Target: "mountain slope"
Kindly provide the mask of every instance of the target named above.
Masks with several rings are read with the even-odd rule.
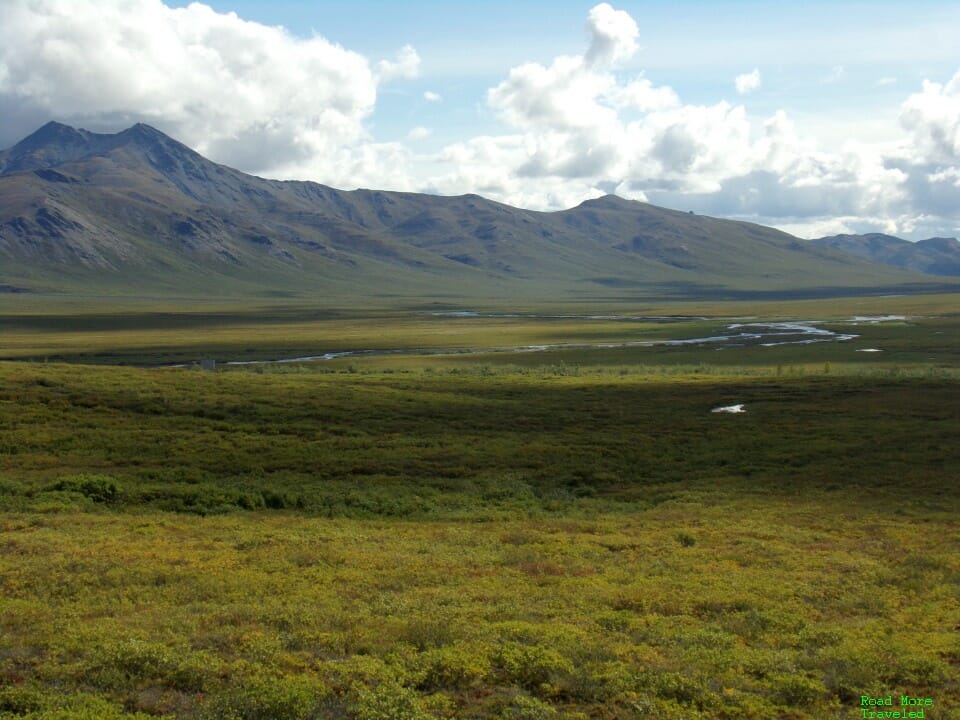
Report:
[[[888,235],[876,233],[861,235],[839,235],[821,238],[810,242],[820,247],[835,249],[866,260],[909,270],[940,276],[960,276],[960,242],[955,238],[932,238],[916,242],[912,242]]]
[[[0,155],[0,285],[44,290],[202,295],[274,294],[383,295],[470,297],[588,295],[618,287],[693,295],[745,290],[782,291],[891,287],[922,281],[917,275],[871,264],[761,226],[682,213],[608,195],[562,212],[545,213],[518,209],[473,195],[450,197],[368,190],[342,191],[311,182],[282,182],[254,177],[213,162],[149,126],[140,124],[116,134],[96,134],[51,122]]]

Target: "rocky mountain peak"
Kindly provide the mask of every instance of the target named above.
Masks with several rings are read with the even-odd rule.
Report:
[[[79,130],[52,120],[9,149],[0,154],[0,175],[10,174],[16,172],[51,168],[63,163],[77,160],[88,154],[94,141],[95,135],[85,130]]]

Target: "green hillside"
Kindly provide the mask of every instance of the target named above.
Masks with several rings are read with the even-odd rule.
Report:
[[[912,242],[880,233],[873,233],[862,235],[840,235],[825,237],[810,242],[816,246],[838,250],[859,258],[900,268],[933,275],[950,276],[960,276],[960,242],[955,238],[938,237]]]
[[[257,296],[388,297],[600,297],[615,288],[646,296],[726,297],[745,292],[826,295],[870,290],[880,292],[928,290],[950,282],[876,264],[802,242],[782,232],[752,224],[692,215],[608,195],[562,212],[544,213],[514,208],[473,195],[450,197],[366,190],[342,191],[311,182],[282,182],[258,178],[212,162],[153,128],[140,124],[114,135],[96,134],[50,123],[0,155],[0,286],[7,290],[100,294],[205,297]]]

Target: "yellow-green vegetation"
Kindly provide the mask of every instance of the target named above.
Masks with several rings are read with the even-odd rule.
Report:
[[[652,717],[699,718],[854,717],[859,695],[907,692],[935,697],[938,718],[955,717],[957,644],[955,505],[938,500],[889,508],[840,490],[811,500],[784,493],[686,491],[664,496],[655,508],[582,519],[549,518],[498,522],[432,522],[328,520],[281,512],[198,518],[172,514],[36,513],[3,516],[3,652],[0,708],[15,716],[54,717],[53,708],[110,703],[116,710],[206,718]]]
[[[957,317],[942,317],[858,326],[859,346],[882,343],[885,353],[858,355],[849,343],[740,349],[612,348],[478,356],[344,358],[326,363],[248,366],[226,371],[0,362],[0,719],[177,717],[189,720],[381,720],[587,718],[782,719],[860,718],[861,695],[932,697],[927,718],[960,719],[960,445]],[[621,326],[501,319],[520,343],[548,333],[586,338]],[[394,347],[404,323],[437,323],[473,346],[494,320],[417,317],[382,322]],[[135,324],[104,345],[105,352],[135,346],[143,328]],[[265,352],[297,343],[275,327],[275,336],[249,342]],[[37,332],[54,345],[76,331],[52,326]],[[744,402],[744,414],[711,414],[713,407]],[[634,324],[622,332],[659,332],[665,326]],[[834,322],[858,313],[898,312],[885,308],[832,314]],[[12,333],[28,355],[27,330],[17,325]]]
[[[228,360],[264,360],[344,351],[427,350],[470,350],[544,344],[648,342],[722,334],[730,321],[818,319],[835,323],[842,332],[853,328],[844,322],[853,316],[908,315],[910,331],[904,334],[904,323],[855,326],[864,343],[903,336],[898,348],[924,353],[917,359],[924,365],[956,361],[960,343],[955,336],[960,317],[953,309],[960,301],[960,295],[926,295],[803,302],[631,304],[590,301],[549,305],[504,300],[468,308],[499,317],[453,317],[442,314],[465,309],[451,304],[425,303],[397,308],[264,304],[246,302],[144,301],[117,306],[114,299],[65,299],[29,295],[5,297],[0,320],[0,359],[153,365],[194,362],[202,356]],[[734,353],[706,353],[696,346],[684,355],[676,348],[665,358],[642,348],[643,356],[591,352],[574,360],[595,364],[684,362],[721,364],[799,362],[798,347],[771,351],[764,349],[759,357],[743,359]],[[854,345],[812,347],[813,358],[850,362],[870,359],[853,355]],[[548,365],[539,356],[534,362]]]

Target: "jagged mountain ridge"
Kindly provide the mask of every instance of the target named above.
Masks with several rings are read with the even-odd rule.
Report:
[[[812,241],[815,245],[842,251],[863,259],[907,270],[942,276],[960,276],[960,242],[955,238],[934,237],[914,242],[881,233],[871,233],[860,235],[844,234],[820,238]]]
[[[498,295],[505,292],[540,295],[568,291],[588,293],[610,287],[681,288],[694,295],[704,289],[890,286],[918,281],[917,276],[877,266],[758,225],[684,213],[607,195],[568,210],[546,213],[515,208],[474,195],[451,197],[370,190],[342,191],[312,182],[265,180],[213,162],[150,126],[139,124],[115,134],[98,134],[51,122],[0,155],[0,284],[50,289],[111,287],[123,292],[145,290],[187,293],[301,292]]]

